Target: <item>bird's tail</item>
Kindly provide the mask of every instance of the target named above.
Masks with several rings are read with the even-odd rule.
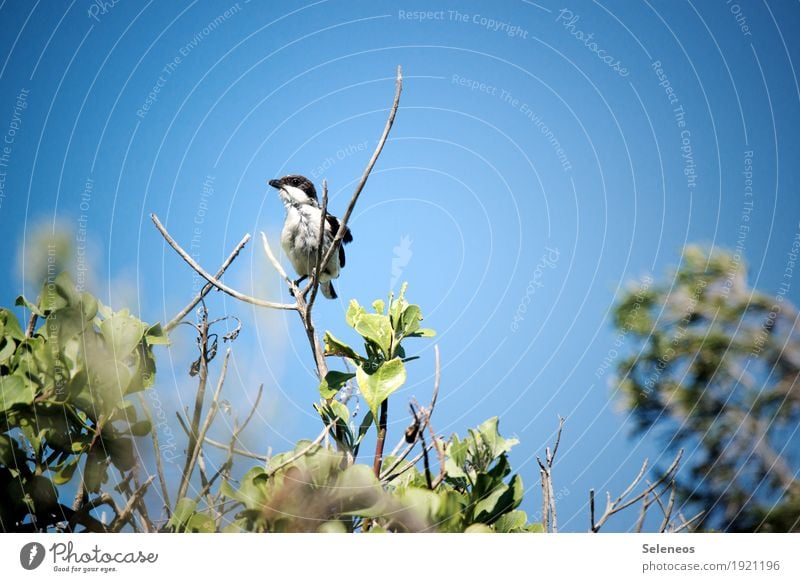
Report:
[[[324,296],[329,299],[336,299],[338,296],[335,290],[331,281],[329,281],[320,283],[320,287]]]

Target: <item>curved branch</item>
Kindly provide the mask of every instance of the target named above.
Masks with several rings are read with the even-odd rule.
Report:
[[[169,332],[182,321],[185,316],[193,309],[214,286],[210,281],[203,288],[198,295],[177,314],[164,326],[164,331]],[[245,235],[225,261],[215,275],[215,279],[219,279],[244,247],[250,239],[250,234]]]
[[[156,227],[168,243],[184,260],[189,266],[205,279],[213,286],[231,296],[244,302],[263,307],[282,310],[297,310],[297,304],[287,304],[268,301],[249,296],[227,286],[205,271],[169,234],[156,215],[152,212],[151,219]]]
[[[322,265],[322,250],[324,241],[325,229],[325,225],[327,216],[328,196],[327,180],[323,180],[322,187],[322,199],[319,236],[315,261],[316,261],[315,267],[311,284],[311,293],[308,300],[306,309],[308,314],[311,312],[317,296],[320,282],[319,278]]]
[[[387,139],[395,118],[397,111],[402,90],[402,68],[398,65],[396,81],[396,89],[393,103],[383,132],[379,140],[375,150],[366,167],[349,203],[345,213],[340,222],[340,226],[332,242],[320,264],[326,265],[335,252],[338,252],[338,248],[345,234],[349,220],[355,205],[379,156],[381,153]]]

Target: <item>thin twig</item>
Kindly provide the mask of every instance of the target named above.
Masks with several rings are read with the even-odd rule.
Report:
[[[625,499],[633,490],[643,477],[647,467],[647,460],[644,461],[642,467],[636,477],[626,489],[616,499],[612,501],[610,493],[607,493],[607,498],[606,509],[601,517],[596,522],[594,518],[594,491],[590,490],[590,499],[591,531],[596,533],[606,522],[613,515],[620,512],[654,493],[659,502],[661,493],[656,492],[657,488],[663,483],[668,480],[674,480],[674,474],[677,469],[683,453],[683,449],[681,449],[669,467],[654,483],[650,484],[642,491],[637,495],[626,501]]]
[[[389,471],[384,472],[383,476],[380,480],[384,483],[388,483],[416,465],[423,457],[424,453],[420,451],[420,453],[407,462],[405,466],[403,467],[397,472],[393,474],[389,474]],[[427,451],[429,451],[433,448],[432,444],[426,446]]]
[[[200,350],[198,376],[198,386],[195,398],[194,409],[187,434],[188,442],[185,461],[177,493],[177,503],[185,496],[196,460],[195,451],[201,441],[198,436],[202,413],[208,376],[208,359],[209,353],[208,349],[209,333],[208,313],[204,304],[202,310],[202,320],[198,327],[199,334],[197,342]]]
[[[25,334],[25,338],[32,338],[35,328],[38,316],[35,312],[32,311],[28,322],[26,327]]]
[[[215,287],[229,295],[244,302],[263,307],[282,310],[296,310],[298,305],[273,302],[264,300],[249,296],[229,287],[215,278],[203,269],[171,236],[159,220],[157,216],[153,213],[150,218],[154,223],[156,227],[168,243],[189,266]]]
[[[241,449],[237,448],[233,448],[234,453],[243,457],[249,458],[263,462],[268,462],[270,457],[268,456],[262,455]],[[230,446],[207,437],[204,440],[205,443],[222,450],[228,450]]]
[[[322,250],[325,236],[328,200],[328,193],[327,180],[324,179],[322,185],[322,203],[320,217],[320,224],[313,278],[311,282],[311,291],[306,308],[306,315],[309,316],[311,312],[317,296],[320,282],[320,274],[322,267]]]
[[[129,499],[122,511],[117,514],[117,516],[110,526],[110,530],[113,532],[119,532],[126,522],[133,520],[133,512],[134,508],[143,497],[147,489],[156,477],[155,475],[151,475],[133,494]]]
[[[385,144],[394,121],[397,111],[402,90],[402,69],[398,65],[396,80],[396,89],[393,103],[390,110],[386,125],[373,154],[369,161],[363,174],[356,188],[349,204],[340,222],[340,226],[321,263],[321,264],[326,265],[333,255],[334,252],[338,252],[338,248],[345,234],[349,220],[360,194],[363,189],[372,170]]]
[[[644,523],[647,511],[649,509],[651,502],[649,499],[649,495],[647,493],[643,499],[642,506],[639,517],[636,523],[635,528],[636,533],[641,533]],[[658,499],[658,496],[655,497]]]
[[[431,401],[428,410],[428,416],[432,415],[437,401],[440,385],[440,378],[441,374],[440,365],[440,353],[438,344],[434,344],[435,364],[434,386]]]
[[[663,511],[664,517],[659,530],[661,533],[665,532],[670,524],[671,515],[673,510],[677,491],[677,483],[673,480],[671,484],[670,494],[666,510]]]
[[[413,449],[415,445],[415,442],[408,445],[400,456],[396,457],[395,461],[388,469],[384,469],[383,474],[380,479],[382,480],[385,479],[385,476],[391,473],[396,467],[400,465]]]
[[[227,372],[228,364],[231,352],[231,348],[227,348],[221,368],[219,379],[208,411],[204,420],[202,427],[199,427],[199,419],[197,416],[193,419],[192,430],[195,435],[194,441],[190,436],[190,444],[194,445],[189,451],[187,463],[182,480],[182,488],[179,492],[178,498],[179,500],[185,496],[191,475],[198,458],[200,452],[207,432],[217,413],[219,406],[219,399]],[[202,398],[198,389],[198,401],[202,404]],[[201,365],[201,375],[202,373],[202,363]],[[204,345],[201,349],[205,349]]]
[[[700,519],[705,513],[705,511],[701,511],[693,517],[688,520],[684,520],[684,522],[678,526],[676,528],[673,533],[680,533],[684,529],[688,529],[692,524]]]
[[[153,443],[155,455],[156,468],[164,505],[169,517],[171,514],[171,505],[162,462],[161,455],[160,446],[157,433],[158,432],[153,422],[153,417],[145,398],[141,393],[137,393],[146,418],[149,422],[151,426],[151,436]]]
[[[263,393],[263,384],[264,383],[260,384],[258,389],[256,398],[253,405],[241,426],[237,428],[233,431],[234,436],[238,437],[238,435],[242,432],[252,419],[259,404]]]
[[[254,415],[263,394],[263,383],[259,387],[255,401],[243,423],[239,426],[235,427],[232,433],[232,437],[230,443],[226,445],[217,441],[213,440],[206,436],[203,442],[217,448],[228,451],[231,454],[235,454],[268,463],[269,457],[260,455],[234,447],[234,443],[238,441],[239,436],[252,419]]]
[[[194,299],[188,304],[164,326],[164,331],[169,332],[183,320],[183,319],[214,287],[213,283],[208,282]],[[233,261],[251,238],[250,234],[246,234],[237,245],[216,273],[214,278],[219,280]]]
[[[288,284],[291,289],[296,291],[296,287],[291,279],[287,274],[273,252],[269,244],[268,239],[265,233],[261,230],[262,246],[269,261],[284,281]]]
[[[103,505],[108,505],[114,511],[115,517],[119,515],[120,511],[116,503],[111,495],[107,493],[103,493],[88,501],[84,504],[73,514],[69,520],[68,530],[73,532],[75,525],[83,522],[84,518],[90,517],[90,512]],[[108,526],[99,522],[104,530],[108,531]]]
[[[422,446],[423,460],[423,465],[426,482],[429,490],[433,490],[433,482],[430,469],[430,465],[427,446],[424,436],[424,432],[420,429],[419,438],[420,442]]]
[[[555,492],[552,480],[552,468],[558,450],[565,421],[564,417],[558,416],[559,424],[554,445],[552,451],[549,446],[545,448],[545,463],[537,455],[536,459],[540,467],[540,473],[542,485],[542,495],[543,499],[542,506],[543,525],[545,531],[557,532],[557,520],[555,500]]]

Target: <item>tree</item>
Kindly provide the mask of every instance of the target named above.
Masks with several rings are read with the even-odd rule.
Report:
[[[637,433],[655,430],[670,448],[683,447],[688,451],[684,473],[678,474],[678,496],[686,508],[705,510],[701,527],[733,531],[800,531],[800,488],[797,426],[800,422],[800,344],[797,327],[798,311],[786,300],[787,285],[775,297],[748,287],[745,267],[739,255],[690,245],[684,250],[682,263],[670,279],[654,286],[649,278],[629,288],[613,312],[613,321],[621,336],[632,339],[637,348],[618,363],[616,383],[625,407],[635,416]]]

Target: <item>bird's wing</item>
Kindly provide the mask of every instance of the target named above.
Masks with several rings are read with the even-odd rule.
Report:
[[[339,230],[340,226],[339,220],[333,215],[327,214],[326,217],[330,227],[333,235]],[[345,232],[343,237],[343,241],[345,244],[349,243],[353,241],[353,237],[350,228],[346,226]]]

